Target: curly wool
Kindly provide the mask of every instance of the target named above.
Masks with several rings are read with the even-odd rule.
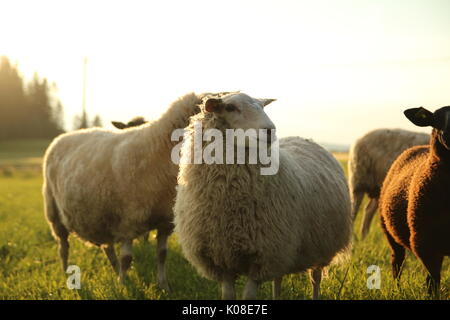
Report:
[[[438,140],[436,129],[433,129],[430,145],[413,147],[402,153],[394,163],[389,171],[383,184],[380,199],[380,210],[382,227],[392,247],[399,251],[398,246],[411,250],[428,267],[429,259],[450,254],[450,238],[449,234],[450,222],[448,213],[450,204],[448,194],[450,183],[448,175],[450,160],[450,153]],[[397,263],[393,255],[392,264]],[[394,272],[399,272],[394,265]]]
[[[185,256],[204,277],[220,281],[227,275],[246,275],[252,279],[263,281],[270,280],[285,274],[304,271],[310,268],[328,265],[335,256],[346,249],[350,241],[352,224],[348,188],[343,171],[338,162],[328,152],[313,142],[297,137],[280,139],[280,166],[277,174],[265,176],[260,174],[261,165],[181,164],[178,178],[178,189],[175,207],[175,230]],[[182,153],[184,158],[193,147],[193,122],[201,121],[204,129],[211,128],[225,129],[224,124],[218,122],[214,115],[201,113],[191,118],[191,125],[187,128]]]

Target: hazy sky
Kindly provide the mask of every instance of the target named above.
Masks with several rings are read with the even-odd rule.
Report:
[[[172,100],[188,92],[240,90],[253,96],[279,99],[267,108],[267,112],[276,125],[280,136],[297,135],[313,138],[317,141],[347,144],[370,129],[381,127],[400,127],[412,130],[416,128],[405,119],[402,112],[406,107],[426,106],[432,110],[450,103],[450,0],[354,0],[192,1],[15,1],[1,1],[0,38],[0,55],[8,55],[28,77],[35,71],[57,84],[70,129],[73,115],[81,109],[83,56],[88,56],[88,75],[87,108],[91,114],[100,113],[105,123],[111,120],[127,120],[136,115],[143,115],[150,119],[158,117]]]

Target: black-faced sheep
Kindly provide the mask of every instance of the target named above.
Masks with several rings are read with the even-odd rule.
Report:
[[[139,116],[132,119],[127,123],[126,124],[122,122],[114,121],[111,122],[113,126],[119,129],[125,129],[142,125],[143,124],[147,123],[147,122],[144,118],[144,117]]]
[[[202,97],[191,92],[172,104],[159,120],[126,130],[114,131],[98,128],[82,130],[64,134],[55,139],[46,151],[44,162],[44,180],[43,191],[46,216],[55,237],[59,244],[59,251],[64,272],[67,268],[69,247],[68,237],[71,232],[76,233],[83,240],[102,247],[118,276],[122,282],[132,261],[132,240],[152,229],[157,229],[157,250],[158,286],[164,289],[169,289],[164,266],[166,257],[167,239],[173,229],[173,208],[178,165],[171,161],[171,150],[175,143],[170,140],[173,129],[186,127],[190,116],[198,112]],[[120,261],[116,258],[113,243],[121,243]]]
[[[360,138],[351,146],[348,163],[349,185],[352,202],[352,214],[355,220],[365,193],[369,196],[369,201],[364,210],[363,222],[361,226],[361,237],[364,238],[369,231],[372,219],[378,207],[379,196],[381,187],[384,179],[390,167],[396,158],[405,150],[413,146],[429,144],[430,134],[414,132],[401,129],[377,129],[369,132]]]
[[[433,128],[429,145],[412,147],[401,154],[395,161],[389,171],[383,184],[380,197],[380,210],[382,227],[392,250],[392,266],[394,279],[399,279],[405,256],[405,249],[412,251],[417,258],[422,262],[428,272],[427,285],[429,294],[438,295],[440,284],[440,275],[443,258],[450,255],[450,199],[449,195],[450,185],[450,107],[443,107],[433,113],[423,108],[417,108],[409,109],[404,112],[406,117],[417,126],[429,126]]]
[[[265,113],[263,107],[273,100],[254,99],[244,94],[232,94],[219,99],[208,99],[202,107],[202,112],[191,118],[190,126],[186,130],[178,179],[178,188],[174,214],[175,230],[185,256],[203,276],[222,283],[222,299],[235,299],[234,281],[240,274],[248,277],[243,296],[247,299],[256,299],[259,283],[274,280],[273,293],[275,299],[280,295],[282,277],[287,274],[311,270],[314,298],[318,298],[322,271],[338,253],[343,252],[349,245],[352,224],[351,207],[347,183],[342,168],[329,152],[313,142],[297,137],[284,138],[279,141],[279,171],[273,175],[262,175],[260,169],[265,166],[260,163],[250,164],[248,160],[243,164],[190,164],[190,153],[195,153],[196,126],[200,123],[203,130],[216,129],[224,133],[229,129],[273,129],[274,125]],[[209,145],[205,143],[200,145],[204,152]],[[228,154],[224,145],[223,154]]]

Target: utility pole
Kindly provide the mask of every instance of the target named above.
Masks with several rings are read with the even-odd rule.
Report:
[[[85,56],[83,60],[83,83],[82,102],[82,113],[81,118],[80,129],[83,129],[88,127],[88,121],[86,107],[86,97],[87,77],[87,57]]]

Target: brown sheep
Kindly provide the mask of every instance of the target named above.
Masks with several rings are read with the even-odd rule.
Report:
[[[448,194],[450,186],[450,106],[438,109],[433,113],[423,108],[408,109],[404,113],[407,118],[416,125],[422,127],[429,126],[433,128],[429,145],[412,147],[401,154],[392,165],[383,184],[380,197],[381,224],[392,251],[392,266],[394,279],[399,280],[402,266],[405,256],[405,249],[412,251],[417,258],[422,262],[428,272],[427,281],[428,294],[439,297],[440,279],[440,274],[444,256],[450,255],[450,198]]]
[[[394,161],[404,150],[417,145],[424,145],[429,143],[430,138],[430,134],[416,132],[400,129],[392,129],[383,128],[370,131],[355,141],[350,150],[348,164],[349,186],[352,202],[352,213],[355,220],[365,193],[370,198],[364,210],[363,222],[361,226],[361,237],[363,240],[369,231],[371,222],[377,210],[381,186],[390,167]]]

